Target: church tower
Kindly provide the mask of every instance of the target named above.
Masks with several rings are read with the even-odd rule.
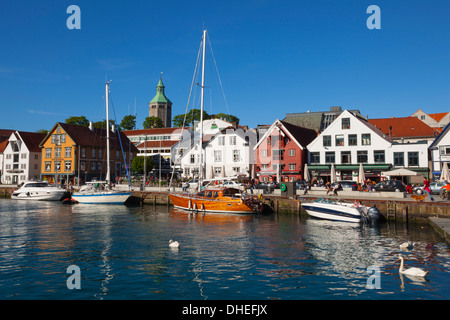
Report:
[[[172,102],[165,96],[164,87],[161,77],[160,79],[156,88],[157,88],[156,94],[154,98],[149,102],[149,117],[159,117],[162,121],[165,127],[171,127],[171,122],[172,118],[171,113]]]

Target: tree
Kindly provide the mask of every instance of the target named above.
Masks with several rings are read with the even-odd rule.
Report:
[[[192,109],[187,113],[186,118],[185,126],[189,126],[194,124],[194,121],[200,121],[200,117],[201,111],[200,109]],[[183,125],[184,118],[184,114],[180,114],[175,116],[172,121],[174,127],[182,127]],[[203,111],[203,120],[209,119],[211,118],[206,111]]]
[[[214,117],[212,118],[217,119],[222,119],[229,122],[233,123],[234,121],[237,124],[239,124],[240,119],[235,116],[230,114],[219,113],[212,116]]]
[[[38,132],[36,133],[48,134],[49,131],[46,129],[41,129],[35,132]]]
[[[159,117],[146,117],[144,122],[143,125],[144,129],[155,128],[163,128],[164,126],[163,122],[162,121]]]
[[[106,120],[102,120],[104,121],[98,121],[93,123],[93,127],[95,128],[106,129]],[[115,125],[115,121],[113,120],[109,120],[109,124],[110,130],[112,125]]]
[[[151,158],[150,156],[145,156],[147,157],[141,156],[136,156],[133,160],[131,167],[134,172],[139,174],[143,174],[144,170],[144,159],[146,159],[146,170],[147,174],[152,170],[155,168],[155,163]]]
[[[136,116],[130,115],[125,115],[120,124],[120,128],[123,130],[132,130],[135,128],[136,124]]]
[[[89,126],[89,120],[84,116],[72,116],[68,118],[65,121],[66,124],[80,125],[83,126]]]

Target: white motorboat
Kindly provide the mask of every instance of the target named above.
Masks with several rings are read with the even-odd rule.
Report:
[[[353,203],[340,201],[333,199],[326,199],[322,198],[310,203],[302,203],[301,205],[310,216],[321,219],[358,223],[363,221],[374,222],[379,218],[380,213],[376,207],[372,207],[368,208],[356,201]]]
[[[85,184],[80,190],[72,195],[72,199],[79,203],[92,204],[123,204],[131,196],[131,192],[125,191],[127,192],[112,190],[108,187],[108,183],[105,181],[92,181]]]
[[[66,190],[56,186],[50,184],[46,181],[26,181],[20,188],[12,193],[11,199],[24,200],[43,200],[56,201],[60,200],[66,192]]]

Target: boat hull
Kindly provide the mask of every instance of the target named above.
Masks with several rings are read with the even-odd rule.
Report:
[[[41,191],[29,192],[24,192],[16,191],[11,195],[11,199],[20,200],[29,200],[50,201],[60,201],[66,192],[65,190],[55,191],[43,191],[39,190]]]
[[[259,212],[259,209],[253,208],[251,204],[238,198],[231,198],[209,199],[202,198],[187,194],[168,194],[175,208],[192,211],[196,211],[216,213],[237,213],[244,214],[255,213]]]
[[[316,218],[329,220],[349,222],[352,223],[361,223],[361,214],[357,207],[352,207],[342,206],[334,204],[314,203],[305,203],[301,205],[309,215]]]
[[[124,204],[129,197],[131,196],[131,192],[104,192],[100,193],[74,193],[71,198],[79,203],[90,204]]]

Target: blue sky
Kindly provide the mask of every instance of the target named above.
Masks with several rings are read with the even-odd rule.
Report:
[[[110,80],[114,111],[119,123],[125,114],[134,114],[136,100],[137,127],[142,129],[142,123],[148,114],[148,102],[153,98],[161,71],[168,98],[173,102],[173,115],[185,113],[203,27],[207,28],[223,89],[222,93],[209,48],[207,62],[205,109],[208,113],[230,113],[239,117],[243,125],[271,124],[276,118],[283,119],[286,113],[328,110],[331,105],[358,110],[372,118],[409,116],[420,108],[428,113],[450,112],[450,2],[446,0],[423,1],[337,0],[258,0],[122,1],[88,0],[29,1],[3,1],[0,7],[0,128],[30,131],[49,129],[58,121],[63,121],[70,116],[85,116],[94,122],[104,119],[104,79]],[[370,30],[366,27],[367,7],[374,4],[381,8],[381,30]],[[81,30],[68,30],[66,8],[73,3],[81,8]],[[189,107],[198,106],[198,88]]]

